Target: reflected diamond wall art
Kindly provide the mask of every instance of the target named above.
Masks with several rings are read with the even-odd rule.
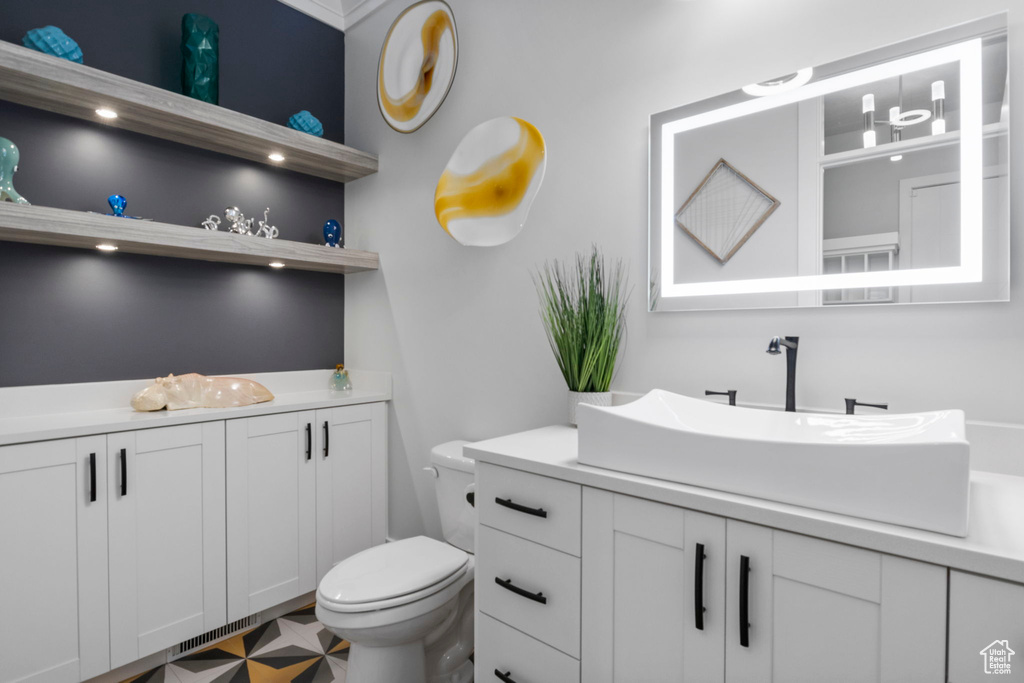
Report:
[[[720,159],[677,212],[675,216],[676,223],[702,247],[724,265],[779,206],[780,202],[724,160]]]

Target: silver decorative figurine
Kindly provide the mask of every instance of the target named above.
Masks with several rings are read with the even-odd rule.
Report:
[[[269,224],[268,220],[270,207],[265,208],[263,220],[258,221],[256,232],[253,231],[254,219],[246,217],[238,207],[230,206],[224,209],[225,224],[230,232],[244,235],[264,237],[270,239],[276,239],[279,234],[278,228]],[[206,230],[218,230],[222,220],[216,215],[211,215],[201,223]]]

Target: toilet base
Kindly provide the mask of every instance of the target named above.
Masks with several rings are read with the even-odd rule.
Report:
[[[394,645],[383,647],[376,647],[351,643],[349,653],[347,681],[375,681],[401,683],[426,682],[426,675],[424,645],[422,639],[402,645]]]

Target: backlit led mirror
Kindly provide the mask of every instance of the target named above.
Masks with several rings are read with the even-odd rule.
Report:
[[[650,154],[649,302],[651,311],[780,307],[808,307],[1009,300],[1008,76],[1005,14],[806,70],[652,116]]]

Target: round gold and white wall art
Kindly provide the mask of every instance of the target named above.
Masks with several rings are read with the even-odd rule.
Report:
[[[383,118],[396,131],[409,134],[421,127],[442,104],[454,79],[458,53],[458,41],[454,16],[450,7],[441,0],[424,0],[409,7],[401,13],[390,28],[382,46],[378,67],[378,103]]]
[[[473,128],[460,142],[448,163],[437,185],[434,203],[436,217],[442,227],[459,243],[466,246],[496,246],[508,242],[519,233],[542,183],[546,166],[546,148],[544,138],[535,126],[524,120],[512,117],[502,117],[487,121]]]

